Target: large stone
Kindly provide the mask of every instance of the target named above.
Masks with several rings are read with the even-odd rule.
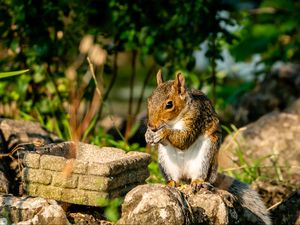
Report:
[[[5,143],[8,150],[12,149],[14,147],[18,144],[34,144],[38,145],[43,144],[47,144],[55,142],[59,142],[61,141],[58,137],[46,130],[38,123],[33,122],[29,121],[18,120],[4,119],[0,119],[0,143]]]
[[[239,129],[231,135],[227,136],[221,146],[220,153],[220,166],[225,169],[230,168],[235,168],[243,166],[238,155],[242,155],[244,160],[250,165],[252,165],[256,162],[260,161],[261,171],[268,173],[269,177],[278,173],[273,168],[279,168],[283,174],[292,174],[293,180],[295,183],[299,182],[300,172],[299,168],[300,166],[300,112],[300,99],[293,104],[293,106],[284,112],[275,112],[265,115],[255,122]]]
[[[246,224],[253,225],[260,225],[271,224],[267,217],[264,222],[257,214],[264,213],[259,211],[260,209],[259,205],[255,206],[255,196],[253,196],[254,200],[249,199],[250,202],[244,202],[240,199],[232,194],[224,190],[216,189],[211,191],[204,188],[199,190],[196,194],[189,185],[185,185],[179,188],[173,188],[163,185],[157,184],[151,185],[149,184],[136,187],[126,195],[122,208],[122,215],[117,224],[192,224],[203,224],[226,225],[231,224],[242,225]],[[244,190],[240,189],[240,194],[242,194]],[[257,212],[256,216],[253,211]]]
[[[9,187],[10,193],[18,195],[22,195],[22,182],[21,180],[22,160],[25,152],[30,151],[34,151],[37,146],[43,145],[55,142],[63,141],[56,136],[52,133],[46,130],[39,124],[34,122],[19,120],[4,119],[0,119],[0,154],[6,154],[6,156],[2,158],[0,158],[0,171],[4,172],[6,177],[9,181],[10,186]],[[38,167],[38,160],[36,160],[36,163],[32,165],[33,169]],[[10,157],[7,156],[10,153]]]
[[[0,217],[5,218],[10,224],[23,225],[27,224],[30,225],[51,224],[56,225],[68,225],[69,223],[65,214],[62,208],[53,200],[47,200],[42,198],[38,198],[24,197],[19,198],[9,195],[0,195]]]
[[[170,225],[189,224],[193,224],[193,218],[191,209],[188,204],[182,193],[176,189],[168,187],[164,185],[156,184],[151,185],[142,185],[137,187],[129,192],[126,196],[124,202],[122,206],[122,215],[121,219],[116,224],[160,224]]]

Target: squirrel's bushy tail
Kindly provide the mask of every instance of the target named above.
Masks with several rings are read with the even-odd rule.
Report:
[[[262,201],[258,193],[250,188],[247,184],[241,182],[235,179],[233,179],[232,183],[229,188],[228,191],[229,192],[237,197],[242,206],[247,209],[252,213],[256,215],[261,220],[261,224],[270,225],[272,225],[271,219],[270,219],[268,211],[266,207]]]

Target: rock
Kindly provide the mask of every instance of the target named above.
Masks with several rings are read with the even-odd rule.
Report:
[[[19,120],[4,119],[0,119],[0,143],[4,143],[8,151],[12,150],[16,145],[21,144],[30,144],[39,143],[40,145],[44,144],[43,145],[55,142],[59,142],[63,141],[52,133],[42,128],[40,124],[35,122]]]
[[[42,128],[40,124],[34,122],[19,120],[4,119],[0,119],[0,154],[7,154],[11,153],[10,157],[7,156],[0,158],[0,170],[4,173],[6,178],[9,182],[9,188],[10,193],[17,195],[22,195],[21,168],[22,161],[24,152],[29,151],[34,151],[35,146],[58,142],[62,141],[56,136],[50,132]]]
[[[4,173],[5,172],[0,171],[0,193],[4,193],[8,194],[9,188],[9,183]]]
[[[27,225],[25,224],[32,225],[49,224],[58,225],[68,225],[69,223],[65,214],[62,208],[53,200],[48,200],[41,198],[22,197],[18,198],[10,195],[0,195],[0,217],[5,218],[9,223],[7,224],[23,225]]]
[[[182,193],[176,189],[168,187],[164,185],[156,184],[148,185],[139,186],[129,192],[126,196],[124,202],[122,206],[122,218],[116,223],[119,224],[167,224],[165,225],[193,224],[193,217],[191,209],[188,204]]]
[[[271,209],[271,214],[273,218],[273,225],[300,225],[300,189],[298,189],[298,190],[291,194],[288,198],[281,202]]]
[[[275,69],[271,71],[271,73],[266,75],[263,80],[257,83],[255,87],[252,91],[248,92],[239,99],[234,107],[233,113],[234,119],[233,123],[239,127],[247,124],[256,120],[262,116],[275,110],[281,111],[284,110],[292,104],[296,99],[300,97],[300,65],[296,64],[285,64],[280,67]]]
[[[293,106],[284,112],[275,112],[265,115],[255,122],[239,129],[231,135],[227,136],[221,146],[219,159],[221,168],[233,168],[241,166],[240,160],[237,156],[237,152],[242,152],[243,158],[249,165],[253,165],[256,162],[260,161],[261,171],[267,173],[269,177],[278,175],[275,169],[269,169],[272,168],[280,168],[283,173],[283,177],[286,173],[292,174],[293,182],[299,183],[300,172],[299,168],[300,164],[300,113],[296,113],[300,111],[300,99],[293,104]]]
[[[24,164],[23,175],[24,187],[28,195],[49,198],[65,202],[76,204],[94,206],[101,206],[101,200],[123,196],[130,190],[136,186],[144,183],[149,174],[147,167],[150,162],[150,155],[145,153],[137,152],[126,152],[120,149],[106,147],[102,148],[90,144],[70,142],[62,142],[64,143],[52,144],[37,148],[35,152],[27,152],[24,157]]]
[[[252,188],[258,192],[263,201],[266,205],[268,208],[273,206],[279,202],[281,202],[288,197],[291,193],[295,191],[295,187],[291,185],[281,183],[277,181],[262,181],[256,180],[258,181],[254,181],[251,185]]]
[[[122,208],[122,215],[117,224],[212,224],[217,225],[240,224],[240,225],[247,224],[253,225],[264,224],[261,220],[246,208],[242,207],[242,206],[235,196],[223,190],[210,191],[206,189],[202,189],[195,194],[193,192],[189,184],[179,188],[172,188],[164,185],[156,184],[148,184],[139,186],[130,191],[126,196]]]
[[[113,225],[113,223],[108,221],[103,220],[103,219],[96,218],[93,215],[79,212],[76,213],[72,212],[74,213],[69,213],[68,216],[70,222],[75,225]]]
[[[233,201],[228,206],[226,204],[220,195],[216,194],[202,188],[198,193],[194,194],[189,186],[187,186],[180,190],[185,193],[187,197],[188,202],[192,209],[195,220],[199,224],[209,224],[224,225],[229,223],[229,210],[233,208]],[[237,217],[236,213],[234,217]]]

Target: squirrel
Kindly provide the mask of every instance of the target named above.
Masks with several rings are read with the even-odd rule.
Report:
[[[175,80],[163,81],[161,70],[156,74],[157,87],[148,98],[147,105],[148,115],[147,130],[145,134],[146,143],[153,145],[158,144],[158,156],[159,168],[169,187],[178,187],[180,182],[189,182],[195,193],[202,188],[217,188],[225,190],[234,195],[245,208],[247,208],[261,219],[263,224],[270,225],[271,223],[266,207],[259,197],[258,193],[251,189],[248,185],[223,174],[218,173],[218,154],[222,136],[220,124],[218,117],[211,102],[205,94],[199,90],[186,88],[184,76],[180,72],[176,74]]]

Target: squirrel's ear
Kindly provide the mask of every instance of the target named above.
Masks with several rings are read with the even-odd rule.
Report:
[[[175,84],[178,89],[178,93],[182,95],[183,94],[185,93],[185,81],[184,76],[180,73],[182,72],[178,72],[176,75],[176,77]]]
[[[157,73],[156,77],[157,83],[157,85],[161,85],[159,84],[163,83],[162,75],[161,68]]]

